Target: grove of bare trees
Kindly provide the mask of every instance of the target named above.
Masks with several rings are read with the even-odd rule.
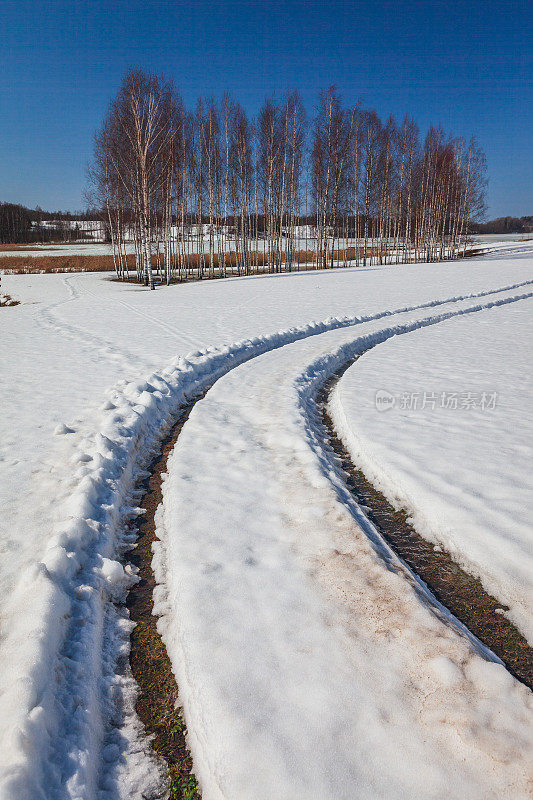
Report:
[[[93,205],[102,208],[111,238],[117,275],[128,279],[131,272],[153,289],[155,282],[259,272],[342,266],[440,260],[464,255],[471,224],[483,215],[485,191],[485,156],[476,141],[448,136],[441,127],[431,127],[422,141],[416,123],[407,116],[400,124],[391,116],[384,123],[374,111],[344,106],[335,86],[321,93],[314,118],[308,119],[298,91],[266,99],[255,119],[250,119],[244,108],[226,93],[220,103],[211,98],[199,100],[194,110],[187,110],[173,84],[159,76],[132,69],[125,77],[95,140],[94,162],[90,171]],[[133,242],[134,268],[130,253]]]

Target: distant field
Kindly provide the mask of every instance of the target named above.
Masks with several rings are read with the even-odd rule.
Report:
[[[18,252],[35,251],[36,248],[46,248],[47,250],[51,250],[60,249],[63,243],[43,245],[34,244],[2,244],[1,247],[3,252]]]

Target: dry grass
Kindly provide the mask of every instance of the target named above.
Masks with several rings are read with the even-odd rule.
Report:
[[[470,248],[472,249],[467,249],[463,252],[459,252],[457,255],[457,258],[469,258],[484,255],[490,251],[487,249]]]
[[[78,272],[105,272],[114,270],[113,255],[102,255],[80,254],[64,256],[30,256],[14,255],[0,256],[0,270],[7,274],[28,274],[35,273],[44,274]],[[185,266],[188,271],[197,272],[202,264],[205,273],[209,270],[209,254],[193,254],[185,255]],[[314,264],[316,255],[312,250],[300,250],[293,253],[293,269],[297,270],[300,265],[307,268]],[[333,262],[353,261],[357,258],[362,259],[364,249],[352,247],[345,250],[335,250],[333,254]],[[251,271],[256,272],[264,271],[268,264],[268,254],[253,251],[250,255]],[[225,257],[226,270],[234,273],[238,270],[237,257],[235,252],[228,252]],[[224,260],[214,253],[214,268],[217,272],[224,267]],[[128,269],[135,272],[135,256],[131,253],[127,258]],[[25,246],[7,245],[4,249],[19,252],[24,250]],[[367,249],[367,257],[379,255],[378,249]],[[155,254],[152,258],[152,268],[156,268],[159,262]],[[282,262],[288,261],[288,253],[282,253],[281,258]],[[328,259],[328,267],[331,262],[331,255]]]
[[[43,256],[0,256],[0,269],[6,274],[56,273],[71,272],[92,272],[109,271],[114,269],[113,257],[97,255],[73,255],[69,256],[55,256],[51,257]],[[135,268],[135,259],[132,255],[132,268]]]

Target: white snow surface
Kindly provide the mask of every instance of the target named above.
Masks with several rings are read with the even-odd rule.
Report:
[[[126,521],[136,513],[135,479],[173,413],[191,396],[239,364],[196,407],[179,437],[160,515],[162,543],[157,553],[160,622],[179,682],[195,766],[205,798],[319,797],[416,797],[425,777],[424,796],[437,798],[444,787],[468,786],[472,797],[523,797],[528,693],[500,665],[482,660],[471,643],[427,609],[398,564],[390,570],[363,519],[339,494],[314,434],[306,391],[349,354],[403,330],[405,339],[453,322],[445,321],[414,335],[406,330],[462,309],[469,321],[520,307],[533,288],[532,247],[525,243],[502,249],[496,256],[456,263],[316,272],[176,286],[152,293],[90,275],[4,276],[2,289],[23,303],[0,311],[2,383],[0,525],[0,798],[8,800],[56,800],[155,796],[161,787],[161,767],[151,758],[133,710],[134,687],[125,665],[130,624],[119,603],[133,577],[118,562],[128,542]],[[210,403],[213,410],[204,429],[195,420]],[[192,557],[201,540],[207,548],[197,563]],[[498,302],[494,311],[473,310]],[[188,446],[192,461],[182,462]]]

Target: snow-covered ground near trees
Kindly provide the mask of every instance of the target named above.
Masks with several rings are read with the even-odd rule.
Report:
[[[220,378],[191,414],[171,459],[159,521],[161,544],[156,554],[160,624],[178,679],[195,767],[205,798],[420,797],[526,797],[529,692],[426,607],[394,558],[377,544],[360,511],[349,503],[321,446],[310,399],[314,387],[345,358],[376,345],[346,373],[338,389],[350,446],[373,426],[371,461],[384,480],[394,474],[404,501],[423,515],[455,503],[448,516],[428,524],[428,535],[454,545],[454,554],[478,572],[521,626],[526,603],[524,558],[523,477],[500,453],[484,484],[478,468],[486,438],[518,448],[518,460],[531,456],[531,418],[521,412],[498,370],[520,381],[526,314],[533,289],[533,246],[507,243],[491,256],[455,263],[335,270],[174,286],[154,292],[105,280],[101,274],[5,276],[2,288],[22,304],[1,310],[2,343],[0,642],[0,797],[15,800],[139,797],[155,793],[161,774],[148,753],[132,708],[134,689],[126,671],[116,671],[127,650],[128,619],[111,601],[120,599],[132,578],[115,560],[125,546],[125,521],[136,513],[133,481],[162,425],[185,398]],[[410,430],[395,431],[397,412],[359,414],[358,368],[398,346],[400,355],[382,356],[392,379],[364,389],[363,400],[378,388],[414,392],[439,373],[440,356],[429,344],[440,335],[447,358],[440,385],[423,390],[498,391],[497,407],[472,415],[461,470],[445,468],[444,459],[458,457],[453,446],[432,454],[429,434],[419,443],[414,466],[402,446]],[[446,418],[446,436],[463,436],[465,422],[458,411]],[[491,555],[482,552],[477,535],[487,521]],[[412,431],[430,429],[425,412],[412,422]],[[472,361],[483,354],[483,368],[472,381]],[[481,343],[467,349],[455,330]],[[424,372],[423,358],[430,351],[435,372]],[[475,502],[464,502],[465,487],[479,494]],[[400,377],[402,358],[411,366],[403,384]],[[460,518],[464,533],[450,535]]]

